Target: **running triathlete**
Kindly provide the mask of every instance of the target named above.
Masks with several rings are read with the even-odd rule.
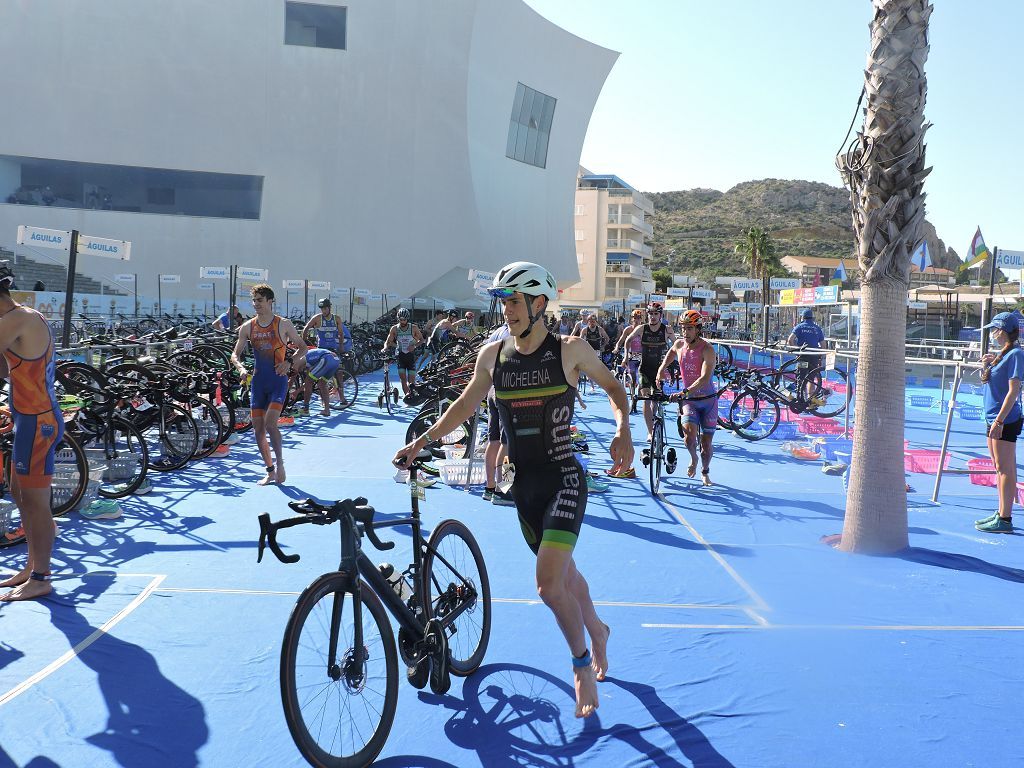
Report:
[[[595,351],[599,356],[609,341],[606,331],[598,324],[598,320],[596,314],[592,314],[587,317],[586,323],[581,329],[578,335],[586,341]]]
[[[416,356],[415,351],[423,342],[423,336],[418,327],[410,321],[410,311],[403,307],[397,310],[398,323],[392,326],[381,352],[387,353],[391,349],[397,347],[397,367],[404,395],[409,395],[412,387],[416,382]]]
[[[5,602],[36,599],[52,592],[50,565],[55,536],[51,504],[51,486],[54,470],[55,448],[63,437],[64,423],[54,390],[54,344],[51,329],[43,315],[14,301],[9,293],[16,277],[5,262],[0,264],[0,376],[10,378],[10,407],[13,424],[13,442],[9,474],[11,497],[18,507],[28,546],[28,556],[25,568],[0,583],[0,588],[14,587],[0,596],[0,600]]]
[[[645,397],[655,390],[660,389],[659,370],[667,348],[675,340],[675,336],[662,320],[664,312],[662,303],[652,302],[647,309],[648,319],[647,323],[631,330],[624,340],[620,340],[620,346],[627,348],[633,338],[639,337],[641,342],[641,358],[639,368],[641,397]],[[653,425],[653,402],[649,399],[644,402],[644,415],[647,428],[647,442],[650,442]]]
[[[690,478],[695,477],[698,462],[697,435],[700,431],[700,458],[702,482],[706,487],[712,485],[709,474],[713,450],[713,438],[717,428],[718,410],[718,397],[708,397],[687,402],[686,398],[715,394],[715,387],[712,377],[717,361],[717,356],[712,345],[702,338],[703,315],[694,310],[687,310],[679,321],[683,331],[683,337],[674,342],[665,357],[658,372],[659,380],[672,362],[678,359],[683,390],[678,394],[681,400],[681,416],[686,446],[691,458],[687,473]],[[676,461],[674,448],[669,448],[665,459],[671,473],[674,469]]]
[[[556,283],[548,271],[535,263],[517,262],[500,269],[490,291],[501,300],[511,338],[486,345],[479,354],[471,382],[456,401],[428,431],[396,452],[395,463],[401,467],[412,461],[433,436],[447,434],[472,415],[493,383],[497,408],[516,474],[511,488],[524,538],[537,557],[535,570],[538,593],[553,614],[570,648],[575,681],[577,718],[593,714],[599,705],[595,680],[606,679],[608,628],[597,615],[587,585],[572,556],[584,515],[587,496],[586,476],[573,451],[570,427],[573,415],[574,392],[579,375],[583,372],[608,392],[617,427],[609,449],[616,468],[631,465],[633,455],[624,390],[586,342],[549,334],[541,321],[548,303],[558,298]],[[593,653],[586,647],[589,633]]]
[[[631,332],[641,326],[644,321],[644,313],[642,309],[636,308],[631,311],[631,325],[624,327],[613,348],[613,354],[617,354],[619,350],[623,350],[624,363],[630,374],[630,397],[635,398],[638,379],[638,373],[641,357],[642,346],[640,336],[631,336],[628,346],[625,342],[630,336]],[[634,399],[631,412],[636,413],[636,404]]]
[[[332,303],[329,297],[318,302],[320,313],[312,317],[303,328],[302,335],[304,340],[310,338],[310,334],[315,333],[316,337],[317,348],[326,349],[339,356],[350,347],[347,330],[342,320],[332,310]],[[342,409],[346,405],[344,397],[344,373],[339,366],[333,373]],[[329,415],[329,399],[323,399],[323,409],[328,412],[320,415]],[[308,415],[308,409],[309,397],[306,397],[306,404],[301,415]]]
[[[274,313],[274,291],[265,283],[254,286],[251,290],[252,301],[256,316],[241,326],[231,361],[242,377],[249,375],[241,360],[247,345],[251,345],[254,355],[254,371],[250,386],[252,424],[259,450],[266,466],[266,474],[257,484],[283,483],[286,477],[283,461],[281,436],[278,421],[287,393],[289,372],[302,370],[305,364],[306,346],[290,320]],[[287,344],[296,346],[296,353],[290,360],[285,358]]]

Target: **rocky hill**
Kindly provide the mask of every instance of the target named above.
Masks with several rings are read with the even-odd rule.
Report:
[[[667,268],[674,273],[696,275],[706,279],[721,275],[740,275],[746,273],[741,257],[733,251],[747,228],[757,226],[770,231],[780,256],[793,255],[835,257],[851,255],[854,241],[848,192],[842,188],[815,182],[766,179],[741,183],[725,192],[703,189],[646,194],[654,202],[655,214],[649,218],[654,228],[653,245],[655,268]],[[959,256],[939,239],[932,224],[926,222],[925,233],[933,264],[954,269],[962,262]]]

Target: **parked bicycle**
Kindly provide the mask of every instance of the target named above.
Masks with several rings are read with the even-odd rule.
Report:
[[[299,554],[284,554],[277,541],[278,530],[304,524],[325,525],[340,524],[341,561],[337,570],[318,577],[300,595],[286,626],[281,654],[280,683],[286,722],[299,751],[313,765],[346,768],[369,765],[383,748],[394,720],[398,694],[398,669],[395,637],[386,612],[391,613],[399,624],[397,649],[407,667],[407,681],[420,690],[429,682],[433,692],[442,696],[450,687],[450,674],[467,677],[480,667],[487,647],[491,623],[490,587],[483,558],[474,537],[463,523],[449,519],[437,524],[428,539],[423,539],[419,508],[418,472],[430,454],[424,450],[409,469],[412,516],[380,522],[365,498],[347,499],[326,506],[310,499],[288,505],[301,516],[272,522],[267,514],[260,515],[259,562],[267,545],[282,563],[298,562]],[[375,566],[360,546],[364,534],[378,550],[391,550],[395,543],[380,541],[375,529],[409,524],[412,529],[412,563],[400,574],[387,564]]]

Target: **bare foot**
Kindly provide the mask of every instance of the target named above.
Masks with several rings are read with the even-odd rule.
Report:
[[[0,583],[0,588],[9,587],[16,587],[26,582],[29,578],[30,568],[27,567],[19,572],[12,575]]]
[[[283,464],[279,464],[276,471],[276,483],[280,484],[285,482],[286,476],[285,470]]]
[[[0,595],[0,602],[10,602],[21,601],[39,598],[49,594],[52,590],[52,584],[48,581],[41,581],[29,579],[23,583],[4,595]]]
[[[687,471],[687,478],[694,478],[696,474],[696,468],[697,464],[695,460],[688,465]]]
[[[709,470],[704,469],[706,470],[702,470],[702,481],[703,485],[709,487],[713,485],[710,479],[709,474]]]
[[[265,486],[276,482],[276,473],[273,468],[269,468],[265,476],[256,483],[260,486]]]
[[[575,713],[576,718],[585,718],[594,714],[599,705],[599,701],[594,674],[594,670],[590,667],[574,667],[575,689],[577,703]]]
[[[331,411],[328,409],[324,409],[326,410],[321,411],[320,415],[323,417],[328,417],[331,415]]]
[[[606,624],[602,624],[603,632],[597,635],[591,634],[592,650],[592,668],[596,681],[601,682],[605,681],[606,673],[608,668],[607,651],[607,644],[610,634],[610,629]]]

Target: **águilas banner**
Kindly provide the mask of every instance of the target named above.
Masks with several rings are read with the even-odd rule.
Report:
[[[87,254],[122,260],[130,260],[131,242],[127,241],[103,238],[79,234],[78,239],[78,254]]]
[[[56,249],[66,251],[70,251],[71,231],[48,229],[19,225],[17,232],[17,244],[33,247]]]
[[[201,266],[199,277],[202,279],[228,279],[229,275],[229,271],[227,267],[223,266]]]
[[[312,280],[308,282],[308,286],[309,290],[316,291],[329,291],[331,287],[331,283],[328,281],[312,281]]]
[[[266,281],[269,276],[269,270],[265,268],[257,268],[238,266],[237,275],[239,279],[247,280]]]

